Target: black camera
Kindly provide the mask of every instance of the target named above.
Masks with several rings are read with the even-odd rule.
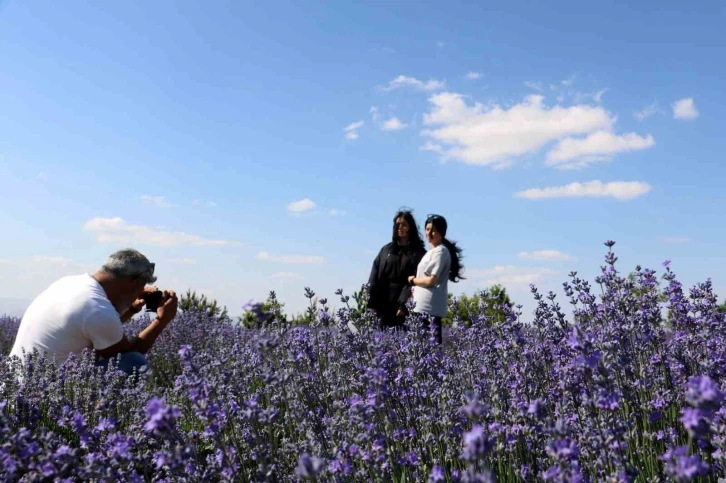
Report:
[[[145,302],[146,306],[146,312],[156,312],[162,300],[163,294],[161,291],[158,290],[154,292],[144,294],[143,298]]]

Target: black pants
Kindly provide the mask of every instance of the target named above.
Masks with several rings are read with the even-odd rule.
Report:
[[[442,344],[442,317],[435,317],[424,313],[422,325],[428,335],[431,326],[433,323],[435,339],[438,344]]]
[[[381,330],[388,328],[393,328],[399,330],[405,330],[405,315],[401,316],[395,315],[399,308],[393,308],[395,309],[390,309],[380,314],[380,326]]]

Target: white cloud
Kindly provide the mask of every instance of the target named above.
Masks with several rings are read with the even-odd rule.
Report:
[[[616,119],[600,106],[578,105],[567,107],[556,106],[548,109],[543,103],[544,96],[538,95],[527,96],[522,102],[504,110],[498,104],[486,110],[480,102],[468,107],[460,94],[446,92],[434,95],[430,99],[432,110],[424,116],[424,123],[433,127],[422,132],[438,144],[446,146],[442,153],[444,159],[456,159],[468,164],[485,165],[499,165],[516,157],[535,153],[551,142],[570,136],[583,135],[600,130],[610,130]]]
[[[568,88],[562,92],[557,96],[557,101],[561,103],[568,97],[571,98],[572,102],[577,103],[589,102],[591,100],[598,104],[602,104],[602,96],[609,90],[606,88],[602,89],[593,93],[578,91]]]
[[[174,206],[168,202],[164,196],[157,196],[143,195],[139,198],[146,204],[151,204],[160,207],[169,207]]]
[[[0,265],[14,265],[29,270],[20,277],[30,277],[30,271],[38,271],[57,275],[85,271],[92,271],[99,267],[94,265],[78,261],[65,257],[60,256],[36,255],[20,260],[13,261],[8,259],[0,259]]]
[[[359,136],[357,130],[361,128],[364,124],[364,120],[361,120],[350,124],[344,128],[345,138],[349,140],[353,140],[358,139]]]
[[[504,160],[494,164],[491,166],[494,171],[499,171],[507,169],[512,167],[514,163],[510,160]]]
[[[666,243],[674,243],[679,244],[684,243],[688,243],[692,241],[692,239],[688,237],[664,237],[663,236],[662,241]]]
[[[54,256],[34,256],[30,257],[30,262],[36,263],[53,265],[62,266],[67,266],[73,263],[73,260],[64,257]]]
[[[443,150],[442,146],[431,142],[432,141],[427,141],[424,145],[420,147],[420,150],[425,151],[429,151],[441,153]]]
[[[381,129],[385,131],[396,131],[404,129],[408,126],[407,125],[394,116],[383,123]]]
[[[693,98],[685,98],[677,101],[672,104],[673,111],[673,115],[675,119],[689,120],[697,118],[699,116],[699,112],[696,107]]]
[[[404,86],[412,87],[418,90],[425,91],[435,91],[444,88],[445,82],[432,79],[424,82],[413,77],[402,75],[400,75],[389,82],[388,86],[381,88],[385,91],[391,91]]]
[[[606,88],[596,92],[593,97],[594,99],[597,103],[601,103],[602,97],[607,91],[608,89]]]
[[[534,188],[521,191],[515,194],[516,197],[535,200],[540,199],[565,198],[597,198],[610,197],[620,200],[630,200],[648,193],[651,189],[650,185],[644,182],[617,182],[603,183],[598,180],[582,183],[574,182],[567,185],[541,188]]]
[[[519,258],[527,260],[537,260],[539,261],[544,260],[567,261],[572,260],[572,257],[564,253],[557,250],[538,250],[540,251],[524,252],[520,252],[518,255]]]
[[[129,224],[120,217],[110,218],[96,217],[84,223],[83,230],[96,233],[98,242],[103,243],[130,244],[143,244],[164,247],[169,247],[182,245],[211,246],[223,246],[233,244],[233,241],[206,239],[202,237],[181,232],[173,232],[162,230],[157,230],[146,226]]]
[[[475,80],[480,78],[481,77],[481,73],[477,72],[470,72],[465,75],[465,77],[466,79],[471,80]]]
[[[648,106],[647,106],[641,110],[634,113],[634,117],[639,121],[643,121],[648,118],[659,112],[659,108],[657,102],[655,102]]]
[[[48,180],[49,178],[46,172],[42,171],[38,173],[37,178],[39,181],[44,182]]]
[[[484,269],[467,269],[464,275],[467,279],[474,280],[489,286],[497,284],[508,286],[527,286],[532,283],[537,283],[542,281],[545,276],[558,273],[550,269],[544,268],[534,268],[509,265],[505,265]]]
[[[584,138],[567,138],[560,141],[547,155],[546,164],[561,169],[566,169],[584,167],[594,162],[606,160],[617,153],[645,149],[654,145],[656,140],[649,134],[645,138],[633,133],[618,135],[602,130],[593,133]]]
[[[332,216],[343,216],[347,213],[346,212],[342,210],[332,209],[331,209],[327,212]]]
[[[303,199],[291,202],[287,206],[288,211],[295,213],[302,213],[313,209],[317,206],[316,203],[308,198],[303,198]]]
[[[218,206],[216,202],[212,201],[195,200],[191,203],[195,206],[201,206],[214,207]]]
[[[186,258],[175,258],[167,260],[171,263],[176,263],[180,264],[189,265],[196,264],[197,260],[193,258],[188,258],[184,257]]]
[[[365,121],[361,120],[350,124],[344,128],[345,132],[350,131],[358,129],[364,125],[364,122]]]
[[[374,122],[378,120],[378,109],[376,106],[372,106],[369,111],[372,119]]]
[[[541,82],[525,81],[524,84],[527,87],[534,90],[540,91],[540,92],[544,90],[544,87],[543,87]]]
[[[264,251],[257,254],[257,259],[267,261],[288,264],[325,264],[326,262],[325,258],[321,256],[299,255],[274,255]]]
[[[278,279],[289,280],[298,280],[302,279],[302,276],[296,273],[292,272],[277,272],[273,274],[272,273],[272,278]]]

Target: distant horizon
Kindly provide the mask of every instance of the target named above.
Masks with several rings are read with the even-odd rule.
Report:
[[[474,289],[457,291],[456,287],[459,283],[449,283],[449,293],[456,297],[463,295],[471,296],[481,290],[489,289],[496,285],[503,285],[510,299],[514,303],[513,310],[517,311],[516,305],[522,305],[520,320],[524,322],[530,322],[534,317],[534,296],[529,292],[525,293],[528,299],[515,298],[505,285],[497,283],[479,287]],[[46,287],[32,297],[26,299],[14,297],[0,297],[0,316],[6,316],[22,318],[24,312],[30,304]],[[317,292],[314,287],[309,287],[315,292],[315,296],[318,300],[323,298],[327,299],[327,305],[334,315],[337,310],[345,305],[335,293],[325,294]],[[550,289],[557,295],[555,302],[559,304],[568,319],[572,314],[572,308],[561,285],[555,289]],[[292,317],[304,314],[307,308],[308,300],[301,290],[300,297],[303,301],[301,310],[290,310],[288,303],[278,297],[278,301],[284,305],[283,311],[287,316]],[[661,284],[662,289],[668,283],[661,278],[665,271],[664,265],[657,266],[641,266],[642,270],[648,269],[655,270],[657,278]],[[236,313],[233,307],[228,306],[216,300],[221,308],[226,308],[229,316],[234,319],[241,318],[245,312],[241,305]],[[199,296],[205,295],[210,302],[216,299],[208,294],[190,287],[176,291],[181,296],[189,290]],[[635,265],[626,270],[619,259],[615,265],[621,276],[625,276],[635,270]],[[351,291],[343,287],[344,294],[351,297],[350,305],[356,304],[352,294],[361,289],[362,284]],[[684,291],[687,295],[692,286],[707,281],[708,277],[701,280],[697,280],[691,284],[682,283]],[[595,296],[599,297],[594,277],[588,280]],[[546,296],[550,290],[535,283],[540,294]],[[680,280],[678,267],[670,263],[671,270],[675,272],[677,279]],[[718,303],[722,304],[726,300],[726,296],[717,293]],[[257,299],[250,299],[246,302],[266,302],[267,296]],[[562,282],[571,280],[565,273]],[[8,312],[7,306],[13,307],[14,313]],[[614,248],[617,257],[617,243]],[[67,275],[74,275],[78,273],[71,273]]]

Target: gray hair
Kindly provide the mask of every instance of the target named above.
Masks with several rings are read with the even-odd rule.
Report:
[[[137,250],[128,248],[119,250],[111,254],[103,265],[102,270],[107,273],[111,274],[114,278],[130,278],[143,276],[147,281],[148,285],[153,283],[158,279],[154,274],[155,264],[150,262],[147,257],[142,254]]]

